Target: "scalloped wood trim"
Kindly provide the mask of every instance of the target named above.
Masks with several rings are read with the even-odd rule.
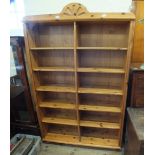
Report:
[[[78,3],[71,3],[67,5],[63,8],[63,9],[61,13],[62,15],[73,16],[78,16],[88,13],[87,8],[86,10],[86,6],[85,8],[82,4]]]

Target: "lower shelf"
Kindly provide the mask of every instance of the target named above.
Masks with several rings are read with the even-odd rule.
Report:
[[[59,118],[45,117],[42,119],[42,122],[47,123],[59,124],[66,125],[75,125],[76,126],[77,125],[77,121],[75,120],[67,119]]]
[[[78,89],[78,93],[82,93],[87,94],[85,93],[96,94],[100,94],[115,95],[123,95],[123,91],[118,89],[109,89],[95,88],[84,88],[82,87]]]
[[[120,129],[120,127],[119,123],[101,122],[103,121],[92,121],[80,120],[80,121],[79,125],[83,127],[90,127],[99,128],[114,129]],[[42,120],[43,123],[56,124],[66,125],[70,125],[77,126],[78,124],[77,120],[67,119],[61,118],[47,117],[43,117]]]
[[[58,92],[68,92],[75,93],[76,92],[74,87],[70,86],[64,86],[56,85],[52,85],[50,86],[40,86],[36,87],[36,91],[45,91]]]
[[[85,146],[98,147],[103,148],[120,149],[119,143],[118,139],[106,139],[90,137],[83,137],[82,135],[81,140],[82,141],[79,141],[79,137],[78,136],[68,135],[58,134],[52,133],[48,133],[43,139],[43,141],[51,142],[55,142],[60,143],[69,144]]]
[[[108,112],[119,113],[121,112],[121,109],[118,107],[114,107],[102,106],[90,105],[86,105],[82,104],[79,106],[79,110],[90,111],[104,112]]]
[[[87,121],[84,120],[80,121],[80,126],[85,127],[90,127],[99,128],[114,129],[120,129],[120,127],[119,123],[112,123],[106,122],[92,121]]]

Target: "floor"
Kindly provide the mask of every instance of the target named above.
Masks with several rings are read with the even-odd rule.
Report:
[[[49,143],[51,144],[43,143],[41,146],[41,150],[39,155],[123,155],[123,151],[118,151],[114,150],[112,151],[113,150],[100,149],[94,148],[82,147],[67,145],[57,144]]]

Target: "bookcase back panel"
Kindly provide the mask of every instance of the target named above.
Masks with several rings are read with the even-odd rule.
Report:
[[[126,59],[125,60],[126,56],[126,51],[117,51],[101,50],[79,50],[78,53],[79,67],[96,67],[113,68],[124,68]]]
[[[39,47],[73,47],[74,43],[73,40],[74,42],[73,29],[73,24],[65,24],[63,25],[38,25],[38,33],[35,39],[36,39],[36,46]]]
[[[75,126],[59,125],[55,125],[53,124],[51,125],[52,124],[48,125],[48,133],[53,133],[57,134],[70,135],[78,136],[77,127]]]
[[[79,83],[80,87],[101,88],[108,88],[112,89],[110,88],[122,89],[123,79],[124,81],[124,75],[118,74],[112,74],[96,73],[79,73]]]
[[[36,75],[37,80],[38,78],[39,85],[58,85],[62,86],[60,85],[65,86],[65,85],[68,86],[66,85],[74,86],[75,83],[74,78],[74,73],[70,72],[47,72],[43,73],[41,72],[37,72]]]
[[[104,129],[92,128],[82,127],[82,136],[90,137],[101,138],[106,139],[104,138],[110,139],[108,138],[113,139],[118,139],[119,134],[119,130],[108,129]]]
[[[76,112],[75,110],[71,110],[59,109],[50,109],[46,108],[42,110],[44,111],[44,116],[48,117],[51,118],[49,117],[60,118],[64,118],[68,119],[75,120],[77,119]]]
[[[80,104],[92,105],[99,106],[114,106],[119,107],[121,102],[122,97],[120,96],[107,95],[99,94],[80,94],[79,96]]]
[[[79,36],[79,40],[78,42],[79,46],[84,47],[104,47],[102,46],[109,47],[127,47],[128,41],[129,28],[129,24],[126,22],[118,22],[120,23],[114,22],[107,22],[99,23],[95,22],[97,23],[89,23],[79,24],[78,30]]]
[[[72,68],[74,67],[74,63],[73,50],[47,50],[43,51],[39,51],[31,53],[33,54],[34,61],[36,62],[36,66],[39,67],[72,67]]]
[[[81,111],[80,114],[80,120],[95,121],[99,121],[103,122],[101,121],[115,123],[119,123],[120,119],[120,115],[121,117],[120,113],[115,113],[101,112],[97,112],[85,111]]]
[[[60,104],[64,102],[68,102],[70,104],[75,104],[76,102],[76,98],[75,100],[76,96],[74,93],[61,93],[47,92],[39,92],[39,96],[41,96],[41,100],[45,102],[51,102],[49,101],[53,102],[51,101],[56,102],[58,102]]]

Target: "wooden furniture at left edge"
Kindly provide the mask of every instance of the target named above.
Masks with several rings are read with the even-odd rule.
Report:
[[[96,147],[116,149],[121,149],[122,135],[124,123],[124,116],[126,104],[127,87],[132,46],[134,32],[135,18],[134,13],[91,13],[82,5],[78,3],[71,3],[66,6],[60,14],[54,14],[30,16],[24,17],[24,31],[26,50],[27,61],[30,69],[29,71],[31,83],[32,96],[35,102],[40,127],[43,141],[53,142]],[[95,55],[95,52],[100,54],[105,52],[111,59],[111,56],[116,57],[116,62],[119,63],[117,60],[119,53],[123,59],[123,66],[121,69],[117,66],[120,69],[112,69],[112,65],[110,69],[104,66],[100,69],[92,68],[79,68],[79,62],[78,58],[80,54],[84,54],[91,51],[92,55]],[[87,82],[86,77],[83,76],[83,83],[79,77],[79,74],[86,74],[90,73],[99,74],[105,73],[106,78],[109,73],[112,78],[116,76],[123,77],[122,84],[115,82],[121,90],[114,89],[110,84],[106,86],[110,89],[84,88],[80,87],[82,84],[87,86],[89,82],[93,82],[92,79]],[[88,95],[110,95],[114,97],[120,96],[120,101],[118,107],[104,106],[94,106],[81,105],[79,98],[80,95]],[[86,113],[92,112],[109,113],[114,118],[114,113],[119,115],[118,123],[103,122],[103,121],[98,122],[91,120],[81,120],[80,114],[83,110]],[[44,93],[44,97],[49,98],[51,93],[55,92],[57,97],[59,93],[68,93],[67,97],[70,98],[69,93],[73,93],[75,96],[75,105],[72,103],[58,102],[43,102],[42,93]],[[52,80],[57,82],[59,79],[62,85],[60,75],[58,79],[56,77],[50,78],[53,74],[64,75],[73,74],[74,78],[74,87],[64,86],[49,86]],[[54,54],[57,59],[62,55],[63,59],[66,55],[72,54],[74,56],[68,61],[73,61],[73,68],[66,68],[57,64],[60,67],[54,67],[50,65]],[[61,112],[67,110],[75,110],[76,118],[74,119],[57,118],[58,113],[53,114],[54,118],[52,118],[47,115],[49,110],[60,109]],[[105,129],[104,134],[106,135],[109,129],[109,138],[103,136],[101,131]],[[69,76],[64,78],[69,83],[73,78]],[[56,125],[64,127],[58,131],[55,127]],[[118,131],[117,138],[112,137],[116,131]],[[115,40],[111,46],[112,41],[107,39],[113,38],[113,36]],[[116,40],[122,46],[117,48]],[[95,137],[98,133],[97,131],[100,131],[101,136]],[[105,34],[106,37],[102,38],[101,33]],[[39,63],[47,66],[43,67],[38,65]],[[75,127],[77,134],[72,132]],[[67,63],[66,59],[59,62],[63,62]],[[54,35],[55,41],[52,37],[52,33]],[[64,54],[57,55],[59,52]],[[79,46],[83,43],[83,47]],[[108,62],[109,58],[104,62]],[[48,58],[48,66],[46,63]],[[121,81],[117,77],[116,80]],[[106,30],[102,31],[104,27]],[[103,42],[99,41],[101,38]],[[83,131],[85,127],[87,130]],[[98,26],[96,28],[96,22]],[[110,23],[110,29],[108,26]],[[92,42],[93,39],[96,42]],[[89,133],[85,132],[89,130]],[[92,26],[87,26],[88,24]],[[117,34],[119,39],[117,39]]]
[[[10,38],[10,45],[12,49],[14,59],[16,66],[17,75],[13,77],[10,77],[11,82],[10,83],[10,137],[13,137],[15,134],[20,133],[31,134],[36,135],[40,135],[40,133],[39,126],[37,121],[36,112],[34,109],[32,100],[31,96],[30,91],[28,80],[28,76],[26,70],[27,69],[25,59],[25,54],[24,37],[13,36],[11,37]]]

